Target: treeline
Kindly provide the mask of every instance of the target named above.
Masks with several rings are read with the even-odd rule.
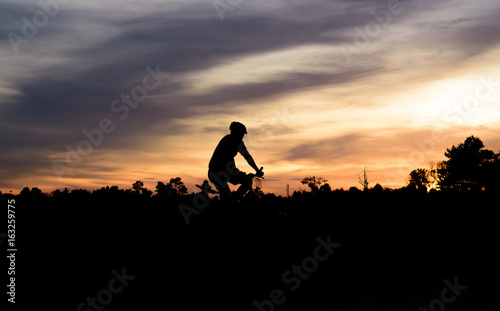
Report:
[[[406,186],[398,189],[388,189],[377,183],[374,187],[369,187],[370,183],[365,169],[363,176],[359,176],[359,182],[361,189],[353,186],[346,190],[342,188],[333,190],[325,177],[308,176],[302,179],[301,183],[308,186],[308,190],[293,191],[292,198],[299,197],[306,195],[322,195],[331,193],[348,192],[355,193],[362,192],[418,192],[422,193],[439,191],[448,192],[477,192],[486,191],[491,192],[500,190],[500,152],[496,153],[491,150],[486,149],[482,140],[474,136],[470,136],[462,143],[447,149],[445,153],[447,160],[433,164],[428,168],[417,168],[410,172]],[[176,177],[165,183],[159,180],[154,191],[144,188],[144,183],[140,180],[133,183],[131,189],[120,189],[116,186],[108,186],[92,191],[84,189],[58,189],[50,193],[45,193],[37,187],[30,188],[26,187],[18,194],[22,198],[42,199],[47,198],[66,199],[105,198],[130,198],[153,199],[181,200],[194,195],[194,193],[188,194],[188,190],[180,177]],[[272,193],[265,194],[259,186],[246,196],[251,198],[280,197]],[[212,196],[217,200],[219,196]]]
[[[359,182],[363,191],[380,192],[386,191],[387,192],[397,191],[406,192],[424,192],[445,191],[475,192],[486,191],[491,192],[500,190],[500,152],[496,153],[491,150],[486,149],[482,140],[474,136],[470,136],[462,143],[447,149],[444,154],[448,160],[436,163],[431,163],[430,168],[419,168],[415,169],[409,173],[407,185],[399,189],[384,189],[380,184],[376,184],[374,187],[370,188],[367,174],[365,169],[363,177],[359,176]],[[309,176],[304,178],[301,183],[308,186],[311,193],[329,193],[333,191],[325,178],[313,176]],[[348,192],[360,192],[361,190],[356,187],[351,187]],[[304,192],[304,191],[293,192],[295,196]],[[333,192],[340,192],[344,191],[342,188]]]
[[[63,190],[57,189],[49,193],[45,193],[40,189],[36,187],[31,188],[25,187],[22,189],[18,196],[22,198],[42,199],[46,198],[65,199],[86,199],[95,198],[102,199],[121,198],[125,199],[130,198],[147,198],[170,199],[180,198],[188,194],[187,189],[179,176],[175,178],[171,178],[168,183],[158,182],[154,192],[144,187],[144,183],[141,181],[134,182],[131,189],[121,189],[117,186],[108,186],[95,190],[91,191],[84,189],[75,189],[71,190],[66,187]]]

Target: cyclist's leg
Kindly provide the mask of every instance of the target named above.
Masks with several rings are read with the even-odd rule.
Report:
[[[243,197],[251,188],[252,186],[252,182],[254,175],[252,174],[247,174],[243,172],[239,172],[238,174],[233,177],[232,177],[230,182],[234,184],[241,184],[241,185],[236,192],[238,197],[239,198]]]
[[[210,182],[214,184],[216,188],[219,193],[221,201],[230,201],[231,197],[231,193],[230,189],[228,185],[229,178],[226,177],[230,176],[225,172],[215,172],[209,171],[209,174],[208,174]]]

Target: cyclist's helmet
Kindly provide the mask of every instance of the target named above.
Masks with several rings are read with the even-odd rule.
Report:
[[[247,134],[246,126],[239,122],[233,121],[230,126],[229,128],[232,133],[240,133]]]

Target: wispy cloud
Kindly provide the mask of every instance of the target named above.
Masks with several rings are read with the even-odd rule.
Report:
[[[74,145],[82,138],[81,130],[93,128],[103,117],[116,117],[110,109],[111,102],[142,81],[145,65],[157,64],[170,73],[169,78],[137,108],[74,174],[68,184],[89,187],[100,178],[121,183],[140,177],[133,167],[151,168],[142,178],[184,174],[202,179],[212,150],[230,122],[237,119],[247,124],[259,137],[248,136],[263,162],[271,163],[283,173],[288,165],[291,180],[295,180],[294,174],[306,174],[306,168],[298,168],[303,161],[326,164],[330,172],[346,163],[365,165],[364,156],[368,152],[377,163],[386,163],[411,151],[415,143],[406,143],[399,130],[403,123],[405,137],[421,137],[440,117],[442,107],[431,108],[436,102],[443,106],[450,105],[451,95],[431,90],[435,87],[456,80],[469,81],[499,69],[494,60],[500,44],[499,25],[500,5],[488,1],[479,6],[469,1],[401,1],[403,10],[391,18],[359,53],[354,54],[348,63],[341,47],[355,44],[356,28],[363,29],[387,8],[388,1],[245,1],[220,21],[210,1],[197,1],[151,1],[146,4],[132,1],[90,1],[61,4],[58,11],[27,44],[20,45],[18,54],[13,49],[8,33],[22,34],[24,19],[32,20],[35,13],[43,9],[34,1],[4,1],[1,9],[0,56],[3,60],[0,80],[1,172],[10,177],[0,184],[1,189],[20,188],[29,180],[49,188],[62,184],[53,177],[40,177],[49,174],[52,159],[62,156],[67,145]],[[273,109],[286,109],[294,122],[263,121]],[[457,136],[481,132],[490,140],[490,134],[466,124],[458,130]],[[130,153],[120,171],[108,161]],[[261,129],[274,127],[287,128],[266,136]],[[496,115],[491,105],[484,105],[490,116]],[[488,103],[499,101],[496,94]],[[377,136],[385,130],[388,137]],[[493,122],[488,129],[497,130]]]

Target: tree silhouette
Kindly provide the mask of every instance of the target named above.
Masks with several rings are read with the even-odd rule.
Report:
[[[158,197],[162,198],[169,197],[175,197],[187,194],[187,189],[179,176],[175,178],[171,178],[169,183],[165,184],[163,182],[159,181],[156,187],[156,192]]]
[[[62,191],[59,189],[54,190],[51,194],[52,197],[58,199],[65,199],[69,197],[69,190],[66,186]]]
[[[322,192],[327,193],[331,193],[332,191],[331,187],[328,183],[324,183],[323,186],[322,184],[319,190]]]
[[[429,178],[428,180],[429,173],[430,172],[425,169],[419,168],[410,172],[409,177],[408,187],[409,189],[413,189],[421,191],[427,191],[427,187],[429,184]]]
[[[462,143],[457,146],[453,146],[444,153],[448,160],[442,162],[441,166],[438,170],[439,179],[438,183],[442,190],[456,190],[461,191],[480,190],[484,190],[494,185],[497,178],[493,176],[494,169],[498,167],[499,155],[490,150],[484,149],[484,145],[480,138],[470,136]]]
[[[358,172],[358,176],[359,180],[358,182],[363,186],[363,190],[365,191],[368,190],[368,186],[369,184],[366,172],[366,168],[365,166],[363,177],[363,179],[361,179],[361,175],[360,177]]]
[[[146,188],[141,188],[141,195],[147,198],[151,197],[153,192],[150,190]]]
[[[70,194],[72,199],[75,200],[81,201],[86,199],[90,199],[91,198],[91,194],[88,190],[84,189],[73,189]]]
[[[144,183],[141,181],[139,180],[132,184],[132,186],[133,190],[137,193],[138,193],[143,189]]]
[[[384,191],[384,188],[378,183],[371,189],[369,190],[373,192],[379,193]]]
[[[166,185],[163,182],[159,181],[158,181],[155,192],[158,197],[164,197],[168,196],[168,193]]]
[[[28,198],[32,198],[39,199],[46,196],[39,188],[35,187],[31,188],[31,191],[29,187],[25,187],[21,190],[20,195],[21,197]]]
[[[500,180],[499,176],[500,172],[500,153],[496,154],[495,153],[495,158],[493,161],[489,161],[485,163],[484,164],[484,168],[487,173],[485,177],[484,175],[485,190],[490,191],[496,191],[500,190]]]
[[[102,189],[94,190],[92,193],[92,197],[109,200],[120,199],[126,198],[127,194],[124,189],[120,189],[115,185],[110,187],[108,186],[100,188]]]
[[[316,178],[316,176],[309,176],[302,179],[301,183],[305,185],[308,185],[312,192],[314,193],[319,191],[321,185],[327,182],[327,179],[320,177]]]
[[[25,187],[21,190],[20,195],[22,197],[29,197],[31,196],[29,187]]]

